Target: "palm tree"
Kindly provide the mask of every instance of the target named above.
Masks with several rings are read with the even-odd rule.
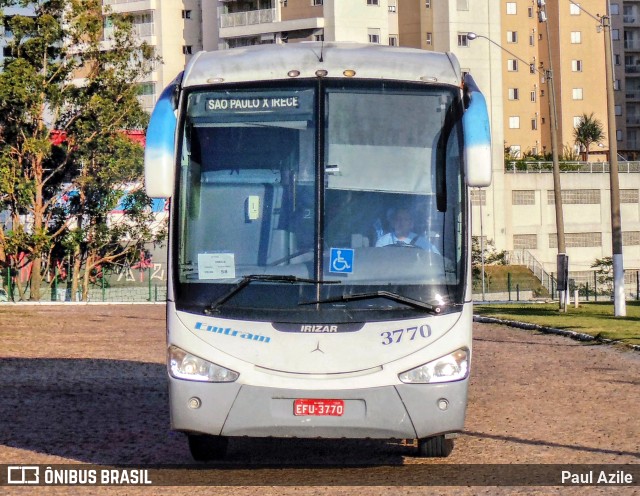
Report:
[[[588,161],[589,157],[589,151],[590,145],[594,143],[599,144],[605,137],[602,123],[595,117],[593,111],[589,116],[584,112],[581,117],[578,124],[574,130],[574,135],[575,143],[585,148],[585,160]]]

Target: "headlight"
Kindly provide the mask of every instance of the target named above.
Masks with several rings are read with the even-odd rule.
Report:
[[[466,348],[462,348],[444,356],[439,358],[421,366],[399,374],[399,379],[404,383],[417,384],[436,383],[451,382],[461,380],[468,376],[469,366],[469,350]]]
[[[207,382],[233,382],[239,377],[238,373],[193,355],[175,346],[170,346],[168,352],[168,369],[171,376],[178,379]]]

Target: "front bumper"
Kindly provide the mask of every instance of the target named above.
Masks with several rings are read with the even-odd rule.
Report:
[[[409,384],[350,390],[301,390],[251,386],[234,383],[228,384],[203,383],[180,380],[170,377],[169,382],[171,421],[172,429],[187,432],[228,436],[323,438],[358,438],[399,439],[423,438],[445,433],[462,431],[467,401],[468,379],[449,383],[420,385]],[[293,401],[299,398],[343,399],[345,406],[343,415],[339,417],[323,416],[294,416]],[[189,406],[191,398],[199,398],[199,405],[196,409]]]

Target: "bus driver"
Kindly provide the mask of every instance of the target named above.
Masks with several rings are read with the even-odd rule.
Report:
[[[399,208],[394,213],[392,220],[392,224],[393,230],[379,238],[376,243],[376,247],[389,246],[387,245],[414,246],[429,251],[440,254],[439,250],[424,236],[419,235],[412,231],[414,224],[412,216],[409,210],[405,208]]]

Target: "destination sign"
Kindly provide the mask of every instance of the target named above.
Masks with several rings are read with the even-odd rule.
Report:
[[[220,111],[224,112],[235,111],[267,111],[287,109],[298,109],[300,105],[300,100],[299,96],[280,96],[276,97],[236,97],[214,98],[206,100],[206,110],[210,112],[215,112]]]

